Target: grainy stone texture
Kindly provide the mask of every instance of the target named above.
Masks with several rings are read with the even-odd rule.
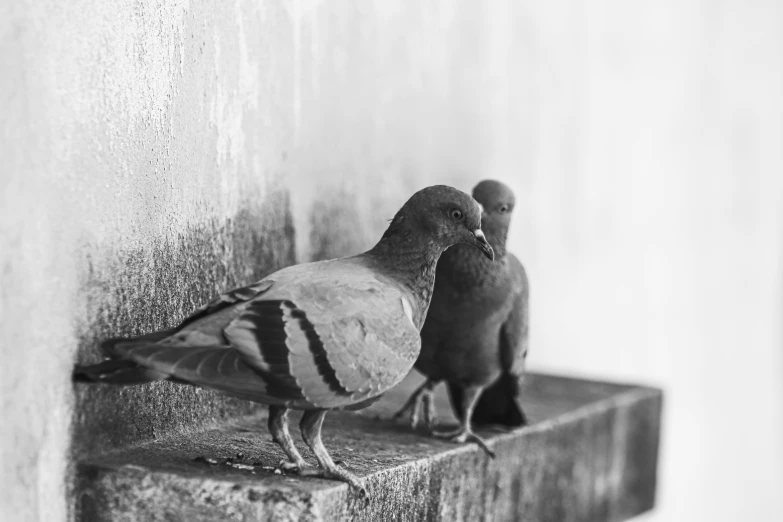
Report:
[[[406,423],[385,421],[419,379],[413,375],[376,405],[360,414],[332,411],[324,426],[324,440],[334,456],[365,480],[373,500],[366,507],[344,483],[279,474],[273,470],[283,455],[265,430],[265,413],[240,418],[200,431],[192,431],[104,455],[91,455],[79,464],[79,480],[75,498],[82,521],[167,521],[232,520],[241,521],[292,520],[390,520],[598,522],[623,520],[654,507],[662,394],[654,389],[591,382],[532,374],[525,387],[525,401],[534,423],[529,427],[513,432],[487,431],[490,446],[498,453],[493,461],[474,445],[458,446],[412,431]],[[447,401],[442,393],[438,397],[440,411],[448,415]]]

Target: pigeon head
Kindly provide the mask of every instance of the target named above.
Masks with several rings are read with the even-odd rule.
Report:
[[[515,203],[515,197],[513,191],[506,185],[496,180],[483,180],[473,188],[473,196],[483,208],[482,218],[484,230],[492,246],[496,249],[504,250],[507,233]]]
[[[442,184],[425,188],[416,193],[401,207],[383,238],[399,235],[414,235],[422,238],[444,250],[457,243],[466,243],[475,246],[489,259],[494,259],[494,252],[487,241],[481,228],[481,207],[471,196],[454,188]]]

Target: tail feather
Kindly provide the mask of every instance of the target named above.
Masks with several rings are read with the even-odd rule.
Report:
[[[118,345],[122,344],[139,343],[155,343],[169,337],[178,331],[178,328],[158,331],[137,337],[125,338],[120,337],[107,339],[100,343],[101,351],[107,356],[120,358],[124,352],[118,349]]]
[[[111,353],[115,353],[123,358],[108,360],[91,366],[77,366],[73,374],[73,380],[77,382],[93,382],[123,385],[141,384],[161,380],[198,386],[243,399],[268,404],[308,404],[302,396],[277,396],[270,392],[269,377],[265,377],[245,363],[238,352],[226,346],[192,346],[168,344],[163,345],[134,339],[114,339],[106,342],[103,347]]]
[[[520,392],[518,378],[512,375],[505,373],[494,383],[483,391],[475,407],[471,421],[474,426],[499,425],[511,427],[518,427],[528,425],[528,420],[519,400]],[[462,421],[462,413],[460,405],[463,399],[463,391],[461,387],[448,383],[448,389],[453,409],[457,417]]]
[[[143,341],[152,343],[167,338],[178,330],[174,328],[155,332],[134,338],[110,338],[100,343],[101,352],[112,359],[91,365],[77,365],[71,375],[74,382],[95,382],[119,385],[134,385],[170,379],[170,374],[141,366],[134,362],[122,358],[123,351],[118,348],[123,344]]]
[[[148,383],[168,379],[170,375],[151,369],[142,367],[131,361],[123,360],[110,360],[92,365],[78,365],[74,370],[72,379],[76,382],[96,382],[119,385],[131,385]]]

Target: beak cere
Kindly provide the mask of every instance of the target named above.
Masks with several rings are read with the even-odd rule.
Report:
[[[486,257],[492,261],[494,261],[494,252],[492,248],[489,244],[482,230],[477,228],[474,232],[476,242],[476,246],[483,252]]]

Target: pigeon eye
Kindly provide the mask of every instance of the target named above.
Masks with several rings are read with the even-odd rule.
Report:
[[[507,204],[503,204],[498,208],[498,212],[502,214],[507,212],[510,210],[510,206]]]
[[[458,221],[463,219],[464,215],[462,211],[456,208],[453,209],[449,211],[449,215],[453,220]]]

